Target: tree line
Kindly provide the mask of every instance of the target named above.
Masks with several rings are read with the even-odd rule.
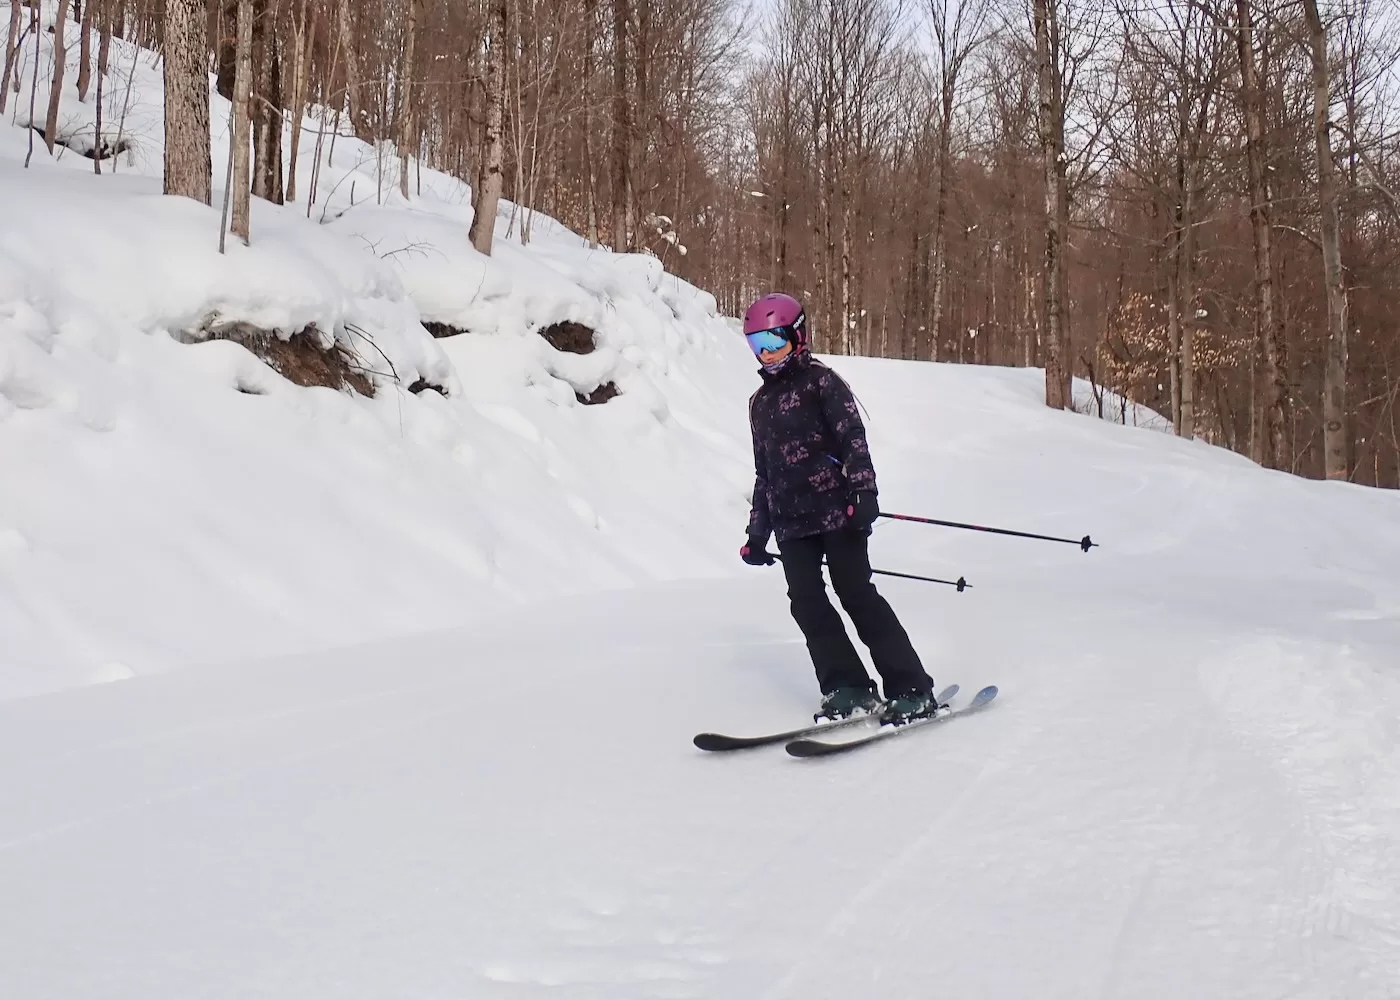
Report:
[[[1400,286],[1395,14],[1380,0],[780,0],[756,10],[735,0],[86,0],[63,11],[99,36],[131,38],[166,55],[166,192],[211,201],[211,178],[228,177],[230,231],[248,240],[250,196],[280,203],[316,198],[316,187],[283,152],[287,131],[309,144],[354,134],[374,148],[381,187],[411,198],[423,166],[472,182],[477,249],[490,253],[499,198],[509,199],[509,238],[529,242],[536,211],[558,218],[596,245],[659,256],[671,270],[713,292],[730,315],[772,287],[804,298],[819,350],[957,362],[1044,367],[1046,403],[1107,410],[1129,399],[1168,413],[1178,434],[1203,438],[1296,474],[1400,487],[1400,338],[1394,335]],[[234,107],[232,164],[209,162],[209,78]],[[22,32],[22,0],[12,0],[6,83]],[[85,31],[78,73],[92,75]],[[1076,402],[1071,378],[1089,383]]]

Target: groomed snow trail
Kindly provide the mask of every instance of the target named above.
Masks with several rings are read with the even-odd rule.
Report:
[[[1018,639],[998,638],[999,657],[937,669],[939,683],[1001,683],[1003,698],[986,713],[840,759],[799,762],[776,748],[713,756],[692,749],[688,737],[703,727],[738,731],[791,722],[811,703],[809,668],[782,615],[781,578],[761,572],[741,583],[678,585],[559,602],[460,631],[310,658],[150,677],[0,706],[0,961],[7,998],[270,997],[846,998],[867,996],[1393,998],[1396,856],[1378,841],[1350,858],[1340,852],[1322,762],[1301,785],[1246,712],[1251,663],[1274,670],[1281,654],[1205,636],[1214,657],[1195,669],[1182,658],[1199,643],[1120,599],[1111,617],[1117,635],[1136,634],[1152,650],[1131,666],[1115,651],[1086,649],[1063,661],[1034,656],[1040,629],[1104,630],[1111,586],[1091,581],[1023,612]],[[925,590],[885,587],[906,610],[933,600]],[[990,625],[974,606],[957,631]],[[911,613],[921,641],[933,623]]]

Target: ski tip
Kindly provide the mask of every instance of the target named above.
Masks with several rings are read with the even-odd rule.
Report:
[[[996,698],[999,693],[999,689],[997,685],[987,685],[976,693],[971,703],[967,706],[969,709],[981,707]]]
[[[785,748],[789,755],[796,758],[807,758],[821,756],[833,752],[831,745],[819,741],[806,739],[799,739],[787,744]]]
[[[720,734],[712,733],[701,733],[694,736],[693,743],[698,749],[706,751],[716,751],[729,748],[733,742],[731,738]]]

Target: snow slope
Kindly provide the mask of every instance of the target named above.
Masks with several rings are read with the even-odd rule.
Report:
[[[0,705],[0,961],[7,997],[325,997],[816,998],[948,996],[986,998],[1393,998],[1400,994],[1400,760],[1395,495],[1268,474],[1220,450],[1044,410],[1031,373],[838,359],[868,407],[887,507],[1096,538],[1095,551],[886,522],[871,543],[886,569],[968,575],[967,593],[894,579],[883,582],[940,683],[1003,686],[991,711],[839,759],[794,762],[776,748],[719,757],[692,749],[698,730],[759,731],[800,721],[816,694],[774,570],[543,601],[460,629],[326,653],[153,676]]]

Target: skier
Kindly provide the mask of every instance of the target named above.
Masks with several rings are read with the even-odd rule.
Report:
[[[745,314],[744,333],[761,366],[762,384],[749,400],[756,477],[747,539],[739,554],[748,565],[771,565],[775,558],[765,550],[770,535],[775,535],[787,582],[792,616],[803,633],[823,696],[818,717],[837,719],[881,709],[875,687],[827,594],[822,569],[824,557],[837,597],[849,615],[883,682],[885,704],[881,716],[896,723],[928,715],[937,709],[932,683],[896,614],[873,585],[867,541],[879,512],[875,474],[856,400],[843,378],[809,354],[805,312],[795,297],[771,293],[757,300]]]

